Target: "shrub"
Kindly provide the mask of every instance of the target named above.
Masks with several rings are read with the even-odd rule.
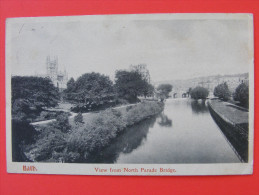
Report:
[[[27,161],[27,160],[23,154],[23,149],[24,145],[33,144],[35,141],[37,134],[37,132],[32,125],[31,126],[28,122],[16,120],[12,120],[12,160],[15,162],[22,162]]]
[[[199,99],[206,99],[208,97],[209,91],[205,88],[198,86],[191,90],[190,94],[192,99],[198,100]]]
[[[111,139],[115,138],[118,133],[126,127],[126,124],[123,119],[120,112],[116,110],[109,109],[105,111],[100,113],[95,117],[88,123],[83,126],[73,128],[71,133],[68,139],[68,147],[70,151],[82,154],[86,156],[93,151],[98,150],[105,146],[109,143]]]
[[[223,83],[218,85],[217,85],[214,90],[214,96],[215,96],[225,101],[229,100],[229,99],[231,95],[230,91],[226,82]]]
[[[236,89],[233,96],[234,96],[234,99],[235,101],[239,101],[242,106],[248,107],[249,103],[249,85],[246,83],[241,83]]]
[[[123,112],[117,109],[108,109],[93,116],[89,122],[82,125],[77,125],[69,126],[71,131],[67,132],[68,126],[68,117],[63,114],[58,117],[56,122],[52,123],[52,124],[42,128],[40,135],[37,138],[37,142],[34,144],[26,147],[26,156],[32,161],[41,161],[70,162],[75,162],[80,158],[87,158],[92,152],[97,152],[104,147],[122,131],[128,126],[136,123],[155,114],[157,114],[163,110],[163,103],[157,102],[143,102],[134,106],[127,112]],[[76,121],[81,120],[80,114],[78,113]]]
[[[130,109],[132,109],[133,106],[129,105],[131,106],[127,106],[126,109],[127,113]]]
[[[72,128],[71,134],[69,134],[68,143],[68,151],[81,154],[85,159],[90,153],[95,152],[106,146],[113,139],[123,130],[128,126],[132,125],[152,115],[159,113],[163,108],[162,103],[154,102],[145,102],[133,107],[127,112],[122,113],[118,110],[114,109],[108,109],[104,111],[99,113],[88,123],[83,126],[77,127]]]
[[[66,147],[67,142],[66,139],[66,134],[61,131],[62,130],[57,129],[55,124],[51,124],[51,125],[44,127],[41,132],[37,139],[36,143],[31,145],[27,145],[25,148],[25,153],[27,157],[28,158],[32,161],[40,161],[47,160],[52,158],[54,153],[57,152],[62,152]],[[59,160],[57,159],[53,159],[57,161]]]
[[[56,119],[56,123],[55,124],[57,129],[61,129],[60,130],[65,133],[69,131],[71,127],[69,123],[69,118],[68,120],[69,114],[67,113],[62,113],[58,115]]]
[[[74,118],[75,125],[76,124],[83,124],[84,123],[82,114],[80,111]]]

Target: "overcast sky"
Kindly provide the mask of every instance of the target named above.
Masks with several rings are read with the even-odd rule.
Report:
[[[147,64],[153,82],[158,81],[180,79],[185,79],[202,76],[206,76],[218,74],[231,74],[248,72],[249,67],[248,44],[248,27],[247,20],[211,20],[127,20],[129,21],[111,20],[53,22],[49,21],[45,22],[18,23],[10,25],[11,37],[11,41],[7,44],[10,46],[12,55],[12,74],[17,75],[34,75],[35,73],[42,74],[46,73],[46,58],[48,55],[53,56],[58,56],[60,70],[66,69],[70,77],[78,78],[81,74],[94,71],[107,75],[114,79],[115,70],[120,69],[127,69],[130,65]]]

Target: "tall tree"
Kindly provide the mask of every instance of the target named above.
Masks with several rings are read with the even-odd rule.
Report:
[[[191,90],[190,94],[192,99],[198,100],[199,99],[206,99],[208,97],[209,93],[208,89],[207,89],[203,87],[198,86]]]
[[[145,91],[147,95],[148,91],[149,90],[145,90],[149,87],[149,84],[143,79],[141,74],[139,72],[135,71],[134,71],[118,70],[120,71],[116,71],[115,80],[115,85],[117,92],[121,98],[123,98],[131,102],[136,102],[137,100],[137,96],[142,95],[144,95],[144,91]]]
[[[218,85],[217,85],[214,90],[214,96],[219,97],[219,98],[224,100],[226,101],[227,99],[228,101],[231,95],[231,93],[226,82],[223,83]]]
[[[170,84],[160,84],[157,88],[157,94],[158,96],[161,100],[162,101],[165,99],[169,98],[169,94],[172,90],[173,86]]]
[[[12,119],[16,119],[19,120],[24,121],[33,116],[28,116],[41,111],[43,107],[51,107],[56,106],[59,100],[59,95],[58,90],[53,84],[50,79],[46,78],[37,77],[21,76],[15,76],[11,78],[12,94]]]
[[[146,81],[148,83],[150,83],[150,79],[151,81],[149,71],[147,68],[147,65],[145,64],[139,64],[137,65],[131,65],[130,67],[131,71],[136,71],[141,75],[142,79]]]
[[[249,105],[249,84],[247,83],[242,83],[240,84],[239,84],[237,88],[236,88],[233,96],[235,101],[239,101],[241,105],[247,107],[248,109]]]
[[[97,103],[100,101],[114,97],[114,90],[112,81],[110,80],[108,76],[102,75],[98,73],[92,72],[93,73],[88,73],[84,74],[81,76],[73,83],[72,79],[68,85],[73,84],[71,88],[70,86],[70,90],[65,92],[67,96],[67,98],[74,101],[83,103],[87,103],[88,101]]]
[[[75,82],[74,78],[71,78],[67,83],[67,89],[65,89],[65,93],[66,92],[74,91],[73,90],[75,84]]]
[[[12,79],[11,83],[12,87],[12,101],[13,105],[17,100],[24,100],[32,107],[45,107],[56,106],[58,102],[59,98],[59,95],[58,90],[53,84],[50,79],[46,78],[37,77],[19,76],[13,76]]]

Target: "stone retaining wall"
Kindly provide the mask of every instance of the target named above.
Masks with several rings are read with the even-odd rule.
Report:
[[[233,147],[234,150],[237,154],[242,162],[248,162],[248,124],[235,124],[226,119],[217,112],[210,102],[209,101],[208,105],[210,113],[212,117],[216,123],[220,128],[222,132]]]

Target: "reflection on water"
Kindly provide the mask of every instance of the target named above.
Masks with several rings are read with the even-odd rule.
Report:
[[[208,108],[206,104],[205,100],[200,101],[194,100],[195,101],[191,101],[191,107],[193,112],[197,114],[207,113],[208,112]]]
[[[130,153],[144,143],[148,133],[149,129],[153,127],[153,126],[156,121],[156,116],[152,116],[154,117],[145,120],[129,128],[125,129],[118,137],[114,139],[110,145],[103,150],[98,153],[91,156],[84,162],[91,163],[115,163],[120,153]]]
[[[241,162],[232,149],[219,128],[210,115],[205,101],[193,101],[189,99],[171,99],[166,101],[164,110],[161,114],[141,122],[127,129],[120,135],[107,147],[89,158],[88,163],[119,163],[123,164],[138,163],[142,163],[146,164],[150,163],[154,164],[173,163],[230,163]]]
[[[157,123],[161,126],[170,127],[172,127],[172,120],[168,118],[169,117],[165,115],[163,111],[158,117]]]

